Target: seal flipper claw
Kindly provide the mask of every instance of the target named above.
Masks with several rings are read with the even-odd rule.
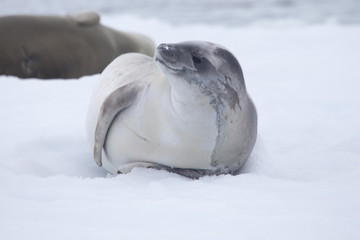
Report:
[[[102,151],[108,131],[108,130],[116,115],[131,105],[135,100],[138,94],[140,88],[138,84],[131,83],[117,89],[108,96],[103,103],[100,109],[99,117],[98,118],[95,132],[94,151],[94,159],[98,166],[102,166],[102,162],[101,157]]]

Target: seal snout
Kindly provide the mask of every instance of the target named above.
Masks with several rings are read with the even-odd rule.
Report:
[[[173,63],[173,64],[177,62],[175,53],[176,51],[174,47],[169,44],[162,43],[157,47],[155,56],[158,61],[160,59],[158,58],[165,60],[166,62]]]
[[[164,65],[172,70],[179,71],[189,70],[192,71],[196,71],[192,61],[190,52],[186,49],[184,49],[181,45],[175,44],[171,44],[161,43],[157,48],[155,54],[155,61],[157,61]]]

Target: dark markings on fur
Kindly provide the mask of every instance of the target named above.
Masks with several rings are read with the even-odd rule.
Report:
[[[238,94],[234,88],[228,83],[232,81],[231,77],[225,76],[225,82],[219,80],[219,81],[225,88],[226,92],[227,93],[223,95],[224,100],[228,103],[229,107],[233,110],[235,110],[236,104],[240,107],[240,102]]]
[[[221,58],[226,60],[226,65],[225,65],[223,70],[221,69],[220,69],[225,76],[228,69],[230,72],[235,73],[239,75],[239,79],[237,80],[241,81],[242,84],[244,84],[243,74],[242,71],[241,67],[239,63],[233,54],[226,50],[221,48],[216,48],[214,52],[215,55]]]

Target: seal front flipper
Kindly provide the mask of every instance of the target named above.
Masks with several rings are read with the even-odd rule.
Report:
[[[116,115],[131,105],[135,101],[141,87],[137,84],[131,83],[117,89],[108,96],[104,101],[101,106],[99,114],[95,132],[94,153],[94,159],[98,166],[102,166],[102,162],[101,158],[102,150],[104,145],[108,130]]]

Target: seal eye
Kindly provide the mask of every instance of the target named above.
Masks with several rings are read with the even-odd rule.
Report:
[[[198,64],[202,62],[201,59],[195,56],[192,57],[194,63],[198,63]]]

